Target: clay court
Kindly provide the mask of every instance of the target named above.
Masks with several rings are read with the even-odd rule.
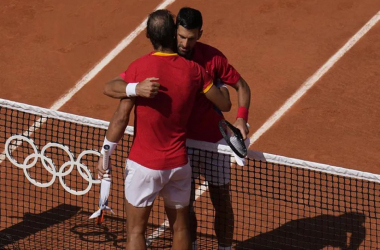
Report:
[[[249,118],[251,144],[250,149],[257,151],[357,170],[380,175],[380,162],[378,158],[380,150],[380,72],[380,0],[244,0],[224,1],[147,0],[123,1],[119,0],[95,1],[88,0],[74,1],[3,0],[0,9],[0,69],[0,98],[83,116],[109,121],[119,101],[103,96],[103,87],[106,82],[125,70],[132,61],[152,50],[149,40],[145,37],[144,20],[159,4],[175,13],[183,6],[195,7],[202,12],[204,20],[202,42],[212,45],[222,51],[251,87],[252,97]],[[236,93],[230,87],[233,109],[224,115],[227,120],[234,121],[237,109]]]

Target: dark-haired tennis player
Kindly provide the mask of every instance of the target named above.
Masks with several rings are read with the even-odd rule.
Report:
[[[104,143],[114,149],[118,140],[122,137],[129,120],[129,115],[133,106],[135,105],[135,123],[134,140],[127,160],[125,184],[127,223],[127,249],[146,249],[145,234],[149,215],[155,198],[159,195],[163,197],[165,204],[165,208],[173,234],[173,242],[172,249],[184,250],[191,249],[191,241],[189,224],[188,209],[191,187],[191,169],[186,150],[186,129],[195,100],[195,96],[200,92],[221,110],[228,111],[231,107],[228,91],[219,89],[213,85],[212,79],[201,66],[194,62],[189,61],[175,53],[175,28],[174,18],[168,10],[159,10],[150,14],[147,23],[147,36],[150,40],[155,50],[131,63],[127,70],[119,76],[124,80],[130,83],[142,81],[148,77],[154,76],[160,79],[160,89],[154,98],[143,98],[139,97],[121,100],[120,105],[111,120]],[[102,169],[102,160],[98,164],[98,170],[101,176],[105,173]],[[135,89],[128,89],[130,97],[135,95]]]
[[[233,125],[241,130],[244,140],[248,134],[249,130],[247,126],[248,115],[248,111],[250,104],[250,89],[246,82],[234,68],[229,63],[226,57],[217,49],[211,46],[197,42],[201,38],[203,21],[201,13],[196,9],[184,7],[179,11],[176,22],[177,28],[177,48],[178,54],[203,66],[212,77],[215,82],[220,81],[233,87],[237,91],[239,108],[236,121]],[[208,161],[207,166],[203,165],[199,166],[209,184],[210,195],[215,211],[214,226],[219,245],[219,249],[231,249],[233,237],[234,223],[234,217],[230,194],[230,166],[228,161],[219,160],[215,159],[214,161]],[[188,134],[188,138],[198,140],[212,142],[222,142],[222,136],[219,131],[218,126],[218,122],[224,117],[204,95],[197,95],[194,108],[189,121]],[[153,98],[156,94],[159,87],[158,79],[150,78],[138,83],[136,91],[139,96]],[[106,84],[104,91],[105,94],[111,97],[116,98],[126,97],[126,88],[129,84],[120,80],[115,80]],[[197,227],[195,212],[192,209],[191,214],[193,249],[197,249],[196,235]],[[217,157],[223,160],[223,154]]]
[[[228,61],[226,57],[217,49],[211,46],[197,41],[201,38],[203,21],[201,12],[192,8],[185,7],[180,10],[176,18],[177,34],[177,42],[178,54],[188,59],[196,62],[205,68],[207,73],[211,75],[215,82],[219,81],[232,87],[237,90],[238,98],[238,112],[234,126],[240,129],[243,139],[247,137],[249,130],[247,126],[248,115],[248,111],[250,104],[250,89],[246,82]],[[219,250],[228,250],[232,249],[232,245],[234,228],[234,216],[230,192],[230,162],[223,160],[224,155],[219,155],[217,160],[204,159],[207,163],[197,166],[198,159],[193,156],[193,167],[198,167],[200,171],[208,182],[211,200],[215,209],[214,228],[218,242]],[[223,117],[222,113],[218,112],[214,105],[202,96],[197,94],[196,99],[196,103],[189,121],[188,134],[188,138],[203,141],[223,143],[224,140],[218,128],[218,123]],[[196,235],[197,227],[197,222],[195,212],[191,209],[192,240],[193,250],[197,249]]]

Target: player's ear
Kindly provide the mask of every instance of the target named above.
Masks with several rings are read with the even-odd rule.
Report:
[[[203,30],[199,30],[198,37],[198,41],[200,39],[203,33]]]

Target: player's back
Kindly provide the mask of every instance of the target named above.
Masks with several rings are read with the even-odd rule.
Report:
[[[186,149],[185,145],[187,124],[194,104],[196,94],[205,88],[204,80],[211,84],[211,78],[205,79],[200,66],[175,54],[167,54],[155,52],[147,55],[135,61],[127,71],[132,71],[126,74],[135,76],[125,79],[127,82],[138,82],[143,80],[148,77],[155,77],[159,78],[160,88],[159,93],[153,98],[137,98],[135,112],[135,134],[133,146],[131,150],[129,158],[147,167],[155,169],[166,169],[181,166],[187,163]]]

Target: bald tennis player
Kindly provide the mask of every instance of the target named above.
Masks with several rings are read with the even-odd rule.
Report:
[[[223,111],[229,111],[231,107],[228,92],[224,87],[220,89],[214,85],[212,79],[201,66],[180,56],[174,52],[176,47],[175,36],[176,28],[173,16],[168,10],[157,10],[149,15],[147,23],[147,36],[153,45],[154,51],[132,62],[126,71],[118,77],[129,83],[139,82],[152,76],[160,79],[160,84],[158,92],[155,98],[132,97],[137,94],[132,92],[127,99],[122,99],[110,122],[103,145],[109,145],[111,154],[123,134],[128,123],[131,110],[135,106],[134,140],[127,160],[126,169],[125,188],[128,238],[126,249],[146,249],[145,234],[148,220],[155,198],[159,195],[164,198],[165,208],[173,235],[173,242],[172,249],[184,250],[191,249],[191,241],[189,225],[189,206],[191,187],[191,169],[188,159],[186,148],[186,134],[187,126],[194,104],[196,95],[200,92],[217,107]],[[104,172],[101,158],[98,164],[98,171],[101,178]]]

